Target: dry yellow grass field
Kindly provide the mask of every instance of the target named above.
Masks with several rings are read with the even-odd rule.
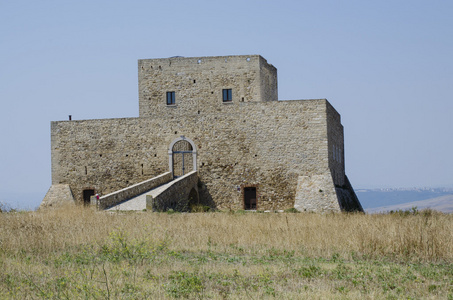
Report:
[[[1,271],[0,298],[33,299],[39,298],[58,299],[124,299],[209,298],[214,299],[269,298],[290,299],[309,298],[348,299],[453,298],[453,216],[429,211],[379,215],[351,214],[259,213],[229,212],[173,214],[144,212],[136,213],[115,213],[97,212],[81,207],[48,211],[8,213],[0,214],[0,263]]]

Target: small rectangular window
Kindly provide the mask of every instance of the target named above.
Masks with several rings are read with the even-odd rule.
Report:
[[[223,102],[231,102],[232,100],[232,89],[223,89]]]
[[[168,92],[166,93],[167,105],[175,105],[175,92]]]

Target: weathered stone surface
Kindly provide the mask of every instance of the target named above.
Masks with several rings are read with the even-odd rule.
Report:
[[[327,173],[320,175],[300,176],[299,175],[294,207],[300,211],[325,212],[333,212],[340,211],[340,207],[338,201],[335,189],[331,176]]]
[[[341,210],[344,211],[351,212],[358,211],[362,212],[364,211],[360,203],[358,198],[355,193],[351,185],[347,176],[345,176],[345,184],[342,186],[336,186],[336,191]]]
[[[278,210],[293,207],[296,199],[307,199],[307,195],[302,196],[305,182],[297,189],[300,176],[320,176],[324,185],[320,189],[333,192],[328,197],[312,191],[308,193],[318,205],[313,210],[340,210],[339,203],[332,200],[335,196],[335,186],[345,186],[343,128],[339,115],[326,99],[310,100],[277,101],[277,70],[259,55],[237,56],[139,60],[139,118],[130,118],[51,122],[52,184],[69,184],[77,201],[82,201],[83,191],[89,189],[105,195],[169,171],[169,153],[173,153],[169,146],[182,136],[194,143],[193,157],[188,154],[181,154],[187,159],[186,164],[195,164],[190,170],[197,170],[199,178],[199,196],[203,204],[219,208],[244,209],[244,187],[256,187],[258,210]],[[232,89],[232,102],[223,102],[222,89]],[[167,105],[166,93],[175,91],[175,105]],[[175,165],[180,165],[182,161],[174,161]]]
[[[180,177],[173,181],[162,190],[146,196],[146,209],[154,211],[165,211],[172,209],[175,211],[189,211],[189,202],[196,203],[198,202],[198,175],[196,171],[193,171],[181,177]]]
[[[67,184],[53,184],[49,189],[40,205],[39,209],[48,208],[55,208],[64,206],[69,205],[75,205],[75,200],[72,193],[70,186]]]

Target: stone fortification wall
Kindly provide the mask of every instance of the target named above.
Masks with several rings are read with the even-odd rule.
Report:
[[[171,172],[168,172],[155,177],[133,185],[115,192],[106,195],[101,197],[98,201],[97,206],[100,209],[105,209],[112,206],[116,205],[124,201],[143,193],[168,182],[173,179]]]
[[[260,67],[261,101],[278,101],[278,88],[277,73],[277,69],[272,65],[267,63],[265,59],[259,56]]]
[[[344,140],[343,127],[341,123],[341,119],[339,114],[328,102],[327,107],[327,131],[328,133],[327,138],[329,154],[329,168],[331,172],[333,180],[335,185],[342,186],[345,184],[344,177],[345,179],[344,148]]]
[[[71,186],[74,197],[77,201],[82,201],[82,192],[86,189],[92,189],[101,195],[105,195],[143,181],[168,171],[167,150],[165,145],[156,143],[159,139],[146,140],[154,130],[159,130],[159,124],[149,128],[141,128],[141,120],[137,118],[123,118],[119,119],[112,119],[51,122],[52,184],[66,183]]]
[[[329,173],[319,174],[304,176],[299,176],[297,186],[294,206],[297,210],[305,212],[340,212],[340,207],[335,188],[331,175]]]
[[[193,171],[185,175],[174,180],[167,188],[157,195],[154,196],[150,195],[146,195],[146,206],[148,210],[163,212],[171,209],[184,212],[189,211],[189,202],[197,203],[199,199],[191,199],[191,197],[198,198],[198,176],[197,171]]]
[[[168,147],[172,141],[183,135],[194,141],[198,150],[197,164],[200,183],[199,196],[204,202],[222,208],[243,209],[242,191],[245,186],[257,186],[258,210],[293,208],[299,175],[330,174],[327,117],[329,103],[325,100],[297,100],[299,101],[234,102],[227,104],[222,104],[214,111],[186,111],[181,107],[163,107],[160,114],[149,118],[133,118],[52,122],[52,184],[69,184],[77,200],[81,201],[83,189],[91,188],[104,195],[168,171]]]
[[[364,212],[364,211],[351,185],[346,175],[345,177],[345,181],[344,185],[340,187],[339,186],[335,187],[338,198],[339,204],[340,202],[340,207],[342,211],[353,212]]]
[[[139,95],[139,117],[157,116],[169,113],[166,98],[166,92],[175,92],[175,104],[172,108],[180,108],[170,114],[177,115],[213,113],[222,109],[223,103],[222,93],[223,89],[232,89],[232,103],[246,102],[273,101],[278,100],[277,81],[277,72],[276,68],[268,64],[265,59],[258,55],[248,56],[198,57],[188,58],[178,57],[162,59],[146,59],[138,61]]]
[[[335,190],[337,197],[340,209],[344,211],[359,211],[363,212],[363,209],[345,173],[344,148],[344,138],[343,127],[341,124],[340,114],[329,104],[327,106],[327,128],[328,132],[329,166],[332,178],[335,186]]]

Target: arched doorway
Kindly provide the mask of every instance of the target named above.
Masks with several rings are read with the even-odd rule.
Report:
[[[197,170],[196,158],[196,154],[197,154],[195,145],[193,141],[183,136],[176,139],[171,143],[168,151],[169,157],[169,168],[172,173],[174,178],[182,176],[192,171]]]

